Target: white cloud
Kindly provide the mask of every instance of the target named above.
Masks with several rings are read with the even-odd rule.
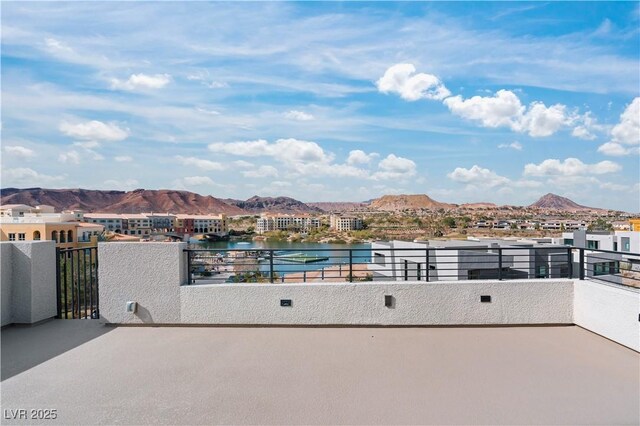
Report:
[[[508,178],[500,176],[491,170],[475,165],[468,169],[459,167],[447,175],[451,179],[457,182],[464,183],[476,186],[480,186],[493,187],[510,183]]]
[[[531,102],[527,111],[523,116],[518,118],[512,129],[519,132],[526,133],[533,137],[544,137],[552,135],[566,125],[570,124],[570,119],[567,114],[565,105],[557,104],[547,107],[541,102]]]
[[[264,140],[224,143],[213,143],[209,145],[209,149],[214,152],[224,153],[233,155],[253,157],[264,156],[273,157],[282,162],[294,164],[323,163],[328,163],[333,159],[332,155],[325,152],[317,143],[313,142],[290,138],[288,139],[279,139],[273,143]]]
[[[377,153],[372,153],[368,154],[361,150],[352,150],[349,154],[347,161],[347,165],[365,164],[369,164],[373,159],[380,155]]]
[[[185,185],[190,186],[215,185],[213,184],[215,184],[211,178],[206,176],[192,176],[188,177],[185,177],[182,179]]]
[[[26,159],[34,157],[36,155],[34,151],[31,149],[21,146],[16,145],[14,146],[5,146],[4,149],[6,153],[19,157]]]
[[[454,114],[464,118],[480,122],[481,126],[494,128],[501,127],[508,127],[514,131],[528,134],[533,137],[542,137],[549,136],[573,122],[574,118],[567,113],[565,105],[557,104],[547,107],[544,103],[536,101],[531,103],[527,109],[514,92],[507,90],[498,90],[494,96],[489,97],[475,96],[465,100],[460,95],[447,98],[443,102],[450,110]]]
[[[243,176],[251,178],[278,177],[278,171],[274,166],[264,165],[257,168],[258,169],[244,171],[242,172]]]
[[[404,179],[414,176],[416,173],[416,164],[412,160],[402,157],[397,156],[393,154],[390,154],[378,163],[378,171],[372,175],[373,180]]]
[[[500,90],[492,97],[475,96],[465,100],[459,95],[445,99],[444,103],[450,110],[454,114],[468,119],[480,121],[484,127],[500,127],[505,126],[510,127],[514,125],[514,117],[521,116],[524,112],[525,108],[515,93],[507,90]]]
[[[187,77],[188,80],[194,81],[198,81],[207,88],[214,89],[226,88],[230,86],[227,82],[212,80],[208,71],[204,70],[193,74],[189,74]]]
[[[141,74],[133,74],[126,80],[122,80],[115,78],[111,79],[111,89],[127,90],[148,89],[159,89],[165,87],[171,80],[171,76],[168,74],[162,74],[148,75],[140,73]]]
[[[53,53],[73,53],[73,49],[68,46],[62,42],[56,39],[52,38],[45,38],[45,44],[49,51]]]
[[[195,107],[196,111],[200,112],[204,114],[218,116],[216,115],[220,115],[220,112],[215,110],[211,110],[199,107]]]
[[[640,154],[640,148],[636,147],[628,147],[628,148],[621,144],[613,142],[607,142],[599,147],[598,146],[598,151],[606,155],[613,156],[623,156],[635,154]]]
[[[118,141],[126,139],[129,136],[128,129],[122,129],[114,123],[106,123],[95,120],[86,122],[73,124],[65,121],[59,125],[59,130],[63,133],[73,138],[87,140]]]
[[[133,189],[137,187],[139,183],[136,179],[126,179],[122,180],[110,179],[105,181],[104,181],[103,185],[108,188],[112,189],[116,189],[123,190]]]
[[[611,140],[599,147],[598,151],[608,155],[617,156],[639,154],[640,136],[640,97],[636,97],[626,108],[620,117],[620,122],[614,126],[611,132]],[[631,145],[632,147],[624,147]]]
[[[240,168],[249,168],[254,167],[254,164],[243,160],[237,160],[233,162],[234,165]]]
[[[87,149],[87,150],[94,149],[100,147],[100,143],[96,141],[77,141],[73,143],[73,146],[82,147],[80,148]]]
[[[532,163],[525,165],[524,174],[528,176],[586,176],[595,174],[597,175],[617,172],[623,168],[618,164],[610,161],[604,161],[593,164],[586,164],[576,158],[567,158],[562,162],[556,159],[548,159],[539,164]]]
[[[73,150],[72,150],[65,153],[61,153],[58,157],[59,161],[64,162],[62,163],[79,164],[80,162],[80,155],[77,151]]]
[[[36,186],[42,186],[60,181],[64,179],[64,176],[53,176],[42,174],[30,168],[5,168],[3,167],[1,171],[2,175],[3,186],[15,185]]]
[[[513,142],[509,144],[500,144],[499,143],[498,148],[505,149],[513,149],[519,151],[521,151],[523,148],[522,144],[516,141]]]
[[[113,159],[117,162],[132,162],[133,160],[134,159],[130,156],[117,156]]]
[[[582,139],[587,140],[592,140],[596,139],[596,132],[601,132],[605,130],[605,126],[599,125],[596,120],[592,115],[591,111],[587,111],[581,116],[576,117],[576,122],[581,123],[572,130],[572,136]]]
[[[218,171],[226,169],[225,165],[221,163],[195,157],[190,157],[176,156],[176,159],[182,164],[186,166],[193,166],[199,168],[203,170],[212,171]]]
[[[299,121],[307,121],[314,120],[314,116],[311,114],[296,110],[292,110],[285,113],[284,112],[284,117],[288,119]]]
[[[417,73],[414,65],[405,63],[401,63],[388,68],[383,76],[376,83],[378,90],[383,93],[397,93],[404,99],[410,101],[415,101],[421,99],[428,99],[441,100],[447,97],[451,94],[438,77],[434,75],[422,73]]]

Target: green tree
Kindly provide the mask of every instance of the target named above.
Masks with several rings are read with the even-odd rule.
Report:
[[[593,222],[588,226],[588,230],[590,231],[594,231],[598,230],[603,231],[609,231],[613,230],[613,225],[602,218],[598,218],[595,222]]]
[[[450,228],[455,228],[456,226],[456,220],[452,217],[446,217],[444,218],[443,219],[443,224],[446,226]]]

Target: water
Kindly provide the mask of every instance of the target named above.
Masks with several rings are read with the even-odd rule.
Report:
[[[370,254],[371,245],[367,243],[357,244],[302,243],[255,241],[235,241],[203,242],[191,240],[188,248],[200,249],[249,250],[281,250],[289,253],[300,252],[304,250],[312,250],[303,252],[309,256],[328,257],[327,260],[303,264],[302,263],[284,262],[280,259],[274,259],[274,270],[279,274],[296,272],[320,270],[327,267],[343,264],[349,265],[349,250],[352,250],[352,263],[368,263],[371,258]],[[269,272],[269,260],[260,262],[260,271]]]

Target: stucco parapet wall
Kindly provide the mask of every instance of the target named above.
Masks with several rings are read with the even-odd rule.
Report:
[[[128,243],[111,242],[98,244],[99,262],[99,280],[100,313],[103,321],[109,323],[158,323],[175,324],[180,323],[180,286],[186,282],[186,266],[184,249],[187,247],[186,243]],[[125,311],[126,301],[134,301],[138,303],[137,313],[133,314]]]
[[[480,281],[462,281],[441,283],[411,282],[320,283],[306,284],[223,284],[184,286],[180,288],[181,322],[189,324],[298,325],[448,325],[573,324],[573,279],[552,280]],[[393,307],[385,307],[385,295],[393,296]],[[483,294],[491,297],[491,303],[481,303],[480,298]],[[291,300],[292,307],[280,306],[281,299]]]

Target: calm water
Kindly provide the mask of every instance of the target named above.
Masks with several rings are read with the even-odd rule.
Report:
[[[210,242],[199,242],[191,241],[188,248],[199,249],[209,249],[213,250],[217,249],[238,250],[266,250],[270,249],[286,251],[287,253],[302,252],[302,250],[312,250],[305,252],[308,256],[328,257],[329,259],[312,263],[302,264],[290,262],[283,262],[278,259],[274,259],[274,269],[279,273],[286,273],[318,270],[330,266],[349,263],[349,250],[352,250],[353,263],[366,263],[370,261],[370,251],[371,245],[367,243],[361,244],[338,244],[316,243],[302,243],[251,241],[244,242],[236,241]],[[264,271],[269,271],[269,261],[263,261],[261,265],[260,269]]]

